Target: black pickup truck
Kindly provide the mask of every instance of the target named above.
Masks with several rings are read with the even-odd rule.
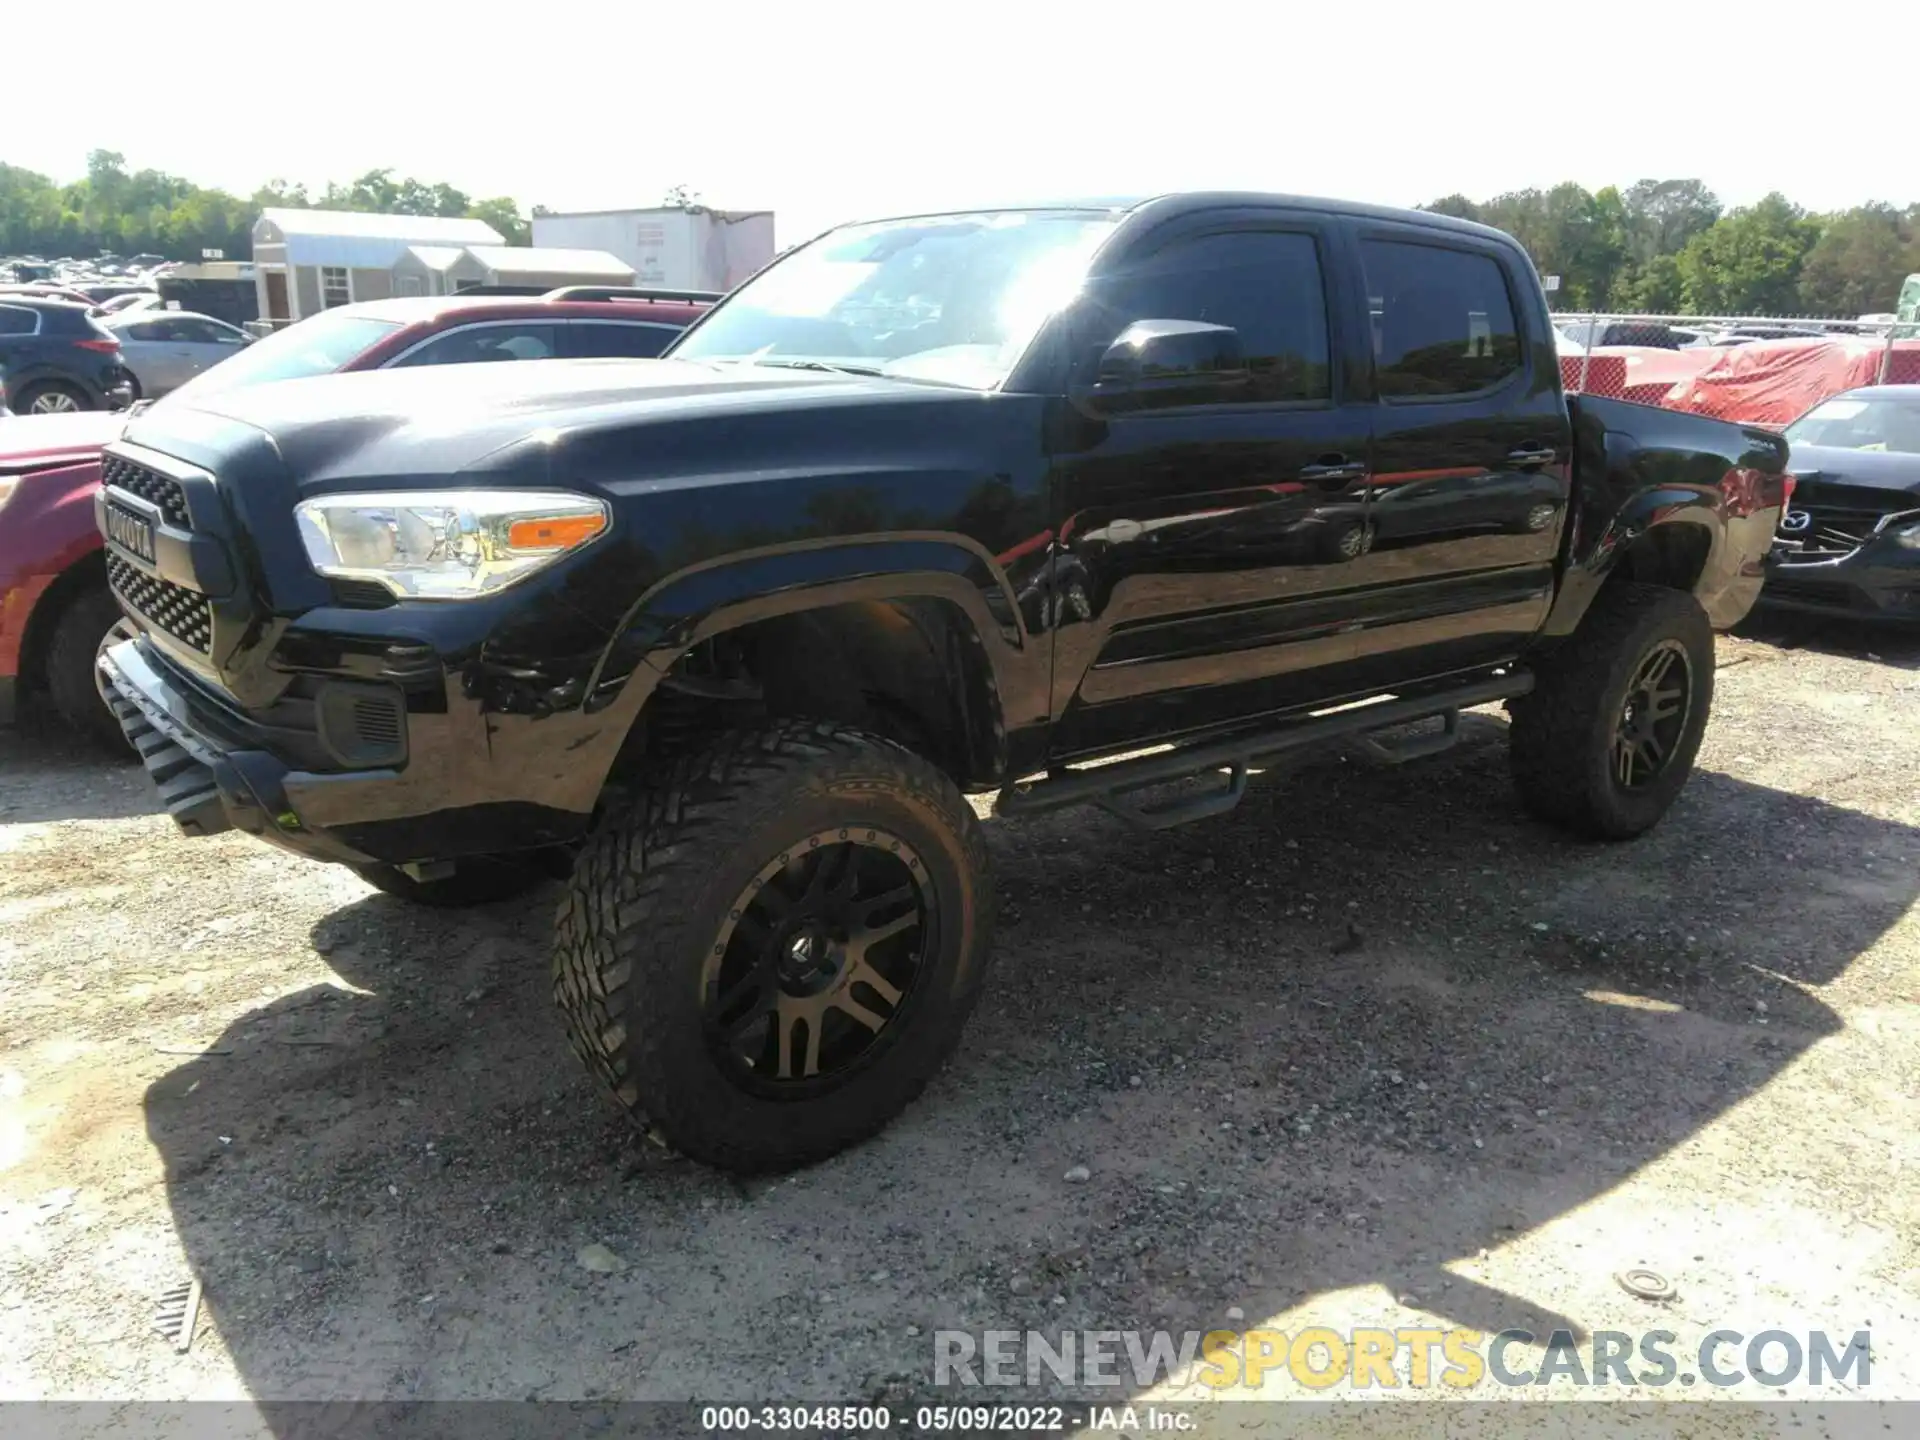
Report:
[[[1242,193],[904,218],[841,228],[785,256],[707,315],[660,362],[570,361],[353,375],[235,391],[144,415],[108,453],[98,514],[127,628],[101,650],[100,686],[187,834],[238,828],[425,904],[481,903],[563,872],[552,981],[575,1047],[620,1106],[682,1152],[737,1170],[815,1160],[881,1127],[917,1093],[955,1043],[987,970],[993,909],[985,843],[965,792],[996,792],[1003,815],[1091,800],[1150,827],[1226,810],[1263,757],[1336,740],[1400,761],[1448,744],[1463,708],[1505,701],[1518,794],[1534,814],[1592,837],[1627,838],[1656,823],[1689,776],[1713,691],[1712,633],[1749,609],[1784,501],[1786,445],[1772,433],[1563,392],[1546,304],[1528,257],[1502,233],[1435,215]]]

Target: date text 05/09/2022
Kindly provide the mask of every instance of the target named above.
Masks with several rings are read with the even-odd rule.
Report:
[[[910,1433],[1036,1434],[1073,1431],[1128,1433],[1188,1433],[1196,1427],[1193,1414],[1188,1408],[1156,1404],[1089,1405],[975,1405],[923,1405],[896,1412],[885,1406],[775,1406],[703,1406],[700,1417],[702,1430],[721,1433],[802,1434],[877,1433],[896,1429]]]

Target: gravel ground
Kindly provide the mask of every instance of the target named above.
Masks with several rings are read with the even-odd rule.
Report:
[[[408,909],[355,879],[239,838],[179,839],[136,768],[98,762],[42,723],[0,742],[0,1392],[14,1398],[633,1398],[843,1401],[928,1394],[934,1329],[1437,1325],[1677,1332],[1682,1350],[1712,1328],[1873,1331],[1872,1398],[1920,1398],[1919,968],[1910,906],[1920,882],[1920,643],[1777,624],[1721,643],[1718,701],[1698,776],[1660,830],[1630,846],[1577,845],[1523,818],[1505,780],[1503,721],[1480,714],[1451,754],[1397,772],[1329,756],[1265,780],[1224,820],[1150,835],[1091,810],[988,826],[1004,908],[995,974],[955,1064],[882,1138],[789,1179],[739,1183],[634,1138],[569,1056],[545,996],[549,898],[452,915]],[[206,1314],[185,1356],[149,1330],[155,1296],[193,1275],[205,1282]],[[1642,1264],[1674,1282],[1673,1300],[1636,1300],[1614,1276]]]

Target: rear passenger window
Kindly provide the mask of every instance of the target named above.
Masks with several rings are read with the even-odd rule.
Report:
[[[673,327],[625,322],[609,322],[575,321],[571,326],[572,352],[581,357],[655,358],[680,332]]]
[[[31,335],[37,332],[38,322],[36,312],[20,307],[0,306],[0,335]]]
[[[1253,380],[1249,392],[1234,403],[1324,400],[1331,395],[1327,314],[1317,247],[1312,236],[1300,233],[1253,231],[1214,235],[1177,243],[1149,259],[1141,268],[1115,278],[1096,289],[1101,345],[1109,344],[1133,321],[1155,319],[1199,321],[1233,327],[1238,332]]]
[[[1424,244],[1364,240],[1361,247],[1373,318],[1377,382],[1382,397],[1432,398],[1477,393],[1501,382],[1520,370],[1520,346],[1513,308],[1502,267],[1489,255]]]
[[[453,330],[423,344],[392,362],[395,367],[516,361],[552,358],[557,353],[555,329],[552,325],[485,322]]]

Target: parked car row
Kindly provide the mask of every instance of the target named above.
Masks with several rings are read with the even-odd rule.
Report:
[[[0,389],[19,412],[0,427],[0,723],[11,717],[18,691],[45,692],[70,724],[114,747],[123,746],[120,729],[94,693],[91,654],[116,617],[91,506],[99,486],[101,450],[123,432],[129,417],[108,408],[134,400],[205,398],[227,388],[351,371],[566,357],[654,357],[709,303],[634,291],[593,291],[594,300],[561,290],[547,297],[423,297],[362,303],[329,310],[256,342],[222,322],[181,312],[133,310],[101,318],[65,301],[0,299]]]

